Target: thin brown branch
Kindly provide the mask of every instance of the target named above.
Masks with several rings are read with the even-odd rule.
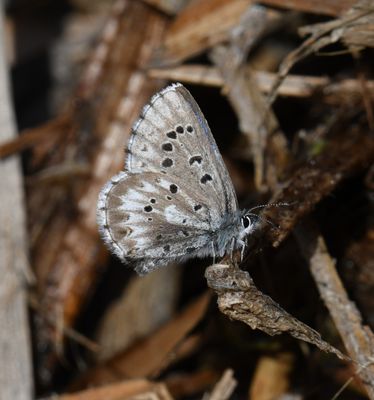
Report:
[[[255,167],[255,185],[259,191],[267,191],[270,187],[274,188],[277,183],[278,177],[282,175],[282,168],[279,163],[276,170],[271,159],[267,157],[266,151],[271,148],[274,153],[282,153],[286,160],[288,152],[286,142],[279,128],[278,122],[274,114],[267,106],[253,77],[251,70],[245,67],[243,63],[250,48],[255,44],[257,39],[267,30],[269,24],[273,24],[273,19],[269,19],[267,13],[260,8],[254,6],[247,9],[241,20],[239,38],[235,30],[232,30],[229,44],[217,46],[211,51],[210,55],[223,78],[226,93],[238,117],[241,131],[248,139],[248,145]],[[271,140],[272,136],[277,140]]]
[[[289,203],[288,207],[274,207],[263,210],[262,216],[278,225],[277,229],[272,228],[268,225],[264,225],[260,235],[276,248],[285,239],[299,220],[313,209],[318,202],[333,191],[343,180],[367,168],[374,160],[374,140],[365,132],[361,132],[354,129],[349,129],[328,142],[321,151],[319,155],[307,161],[304,165],[299,167],[280,191],[271,199],[270,203]]]
[[[217,382],[212,391],[208,396],[204,396],[204,400],[228,400],[232,394],[234,390],[237,385],[237,381],[235,379],[233,375],[233,369],[227,369],[224,373],[219,381]]]
[[[30,223],[33,240],[33,261],[38,281],[38,291],[41,307],[47,319],[36,316],[36,337],[39,345],[48,349],[39,356],[40,375],[49,379],[57,360],[56,350],[63,347],[63,332],[71,327],[99,277],[105,256],[96,227],[96,207],[98,192],[104,183],[123,166],[123,145],[141,108],[146,101],[164,83],[150,81],[144,71],[155,48],[159,46],[167,19],[161,14],[140,2],[122,0],[114,3],[113,15],[104,29],[100,52],[97,47],[73,99],[79,104],[71,117],[72,133],[50,156],[48,150],[48,163],[44,163],[44,168],[50,168],[59,164],[83,162],[89,164],[90,176],[85,179],[70,180],[69,190],[56,186],[31,185],[29,189]],[[72,211],[77,217],[71,219]],[[59,324],[49,322],[57,319]],[[57,325],[61,325],[62,329],[56,330]]]
[[[356,369],[357,375],[360,377],[370,399],[374,399],[374,335],[369,326],[363,325],[361,314],[354,304],[349,298],[336,270],[335,262],[329,253],[323,238],[318,234],[317,230],[309,224],[301,227],[296,230],[296,236],[305,258],[306,258],[320,294],[331,315],[332,318],[346,348],[352,359],[356,361],[358,365]]]
[[[324,14],[333,16],[337,16],[348,10],[348,9],[354,5],[355,0],[261,0],[260,2],[267,5],[272,6],[285,8],[290,9],[296,11],[300,11],[314,13],[319,15]]]
[[[168,365],[174,360],[174,351],[184,338],[204,316],[211,297],[209,293],[204,293],[184,310],[174,318],[148,337],[133,346],[124,352],[118,353],[110,359],[91,369],[74,384],[74,388],[81,388],[90,385],[97,385],[126,378],[153,377],[159,374]]]
[[[296,338],[305,341],[314,345],[323,351],[333,353],[341,359],[347,360],[347,357],[338,350],[326,342],[321,338],[320,334],[309,327],[289,314],[273,300],[257,289],[252,279],[247,272],[242,271],[230,264],[215,264],[206,269],[205,275],[208,284],[216,293],[218,297],[218,306],[221,312],[228,316],[231,319],[242,321],[253,329],[258,329],[272,336],[284,333],[287,333]]]
[[[136,380],[131,380],[95,388],[91,388],[83,391],[70,394],[65,394],[58,397],[54,396],[49,400],[104,400],[119,400],[139,398],[145,400],[173,400],[165,385],[161,383],[154,383],[141,378]]]
[[[315,94],[320,94],[321,99],[331,104],[341,104],[346,99],[347,102],[362,95],[363,88],[360,79],[345,79],[334,82],[329,77],[321,77],[302,75],[288,75],[282,83],[278,90],[278,96],[297,97],[303,98],[311,96]],[[156,79],[165,79],[173,81],[179,81],[183,83],[217,87],[222,87],[225,83],[217,67],[209,67],[202,65],[196,65],[190,64],[172,68],[150,69],[148,72],[149,76]],[[264,71],[257,71],[253,70],[252,75],[260,91],[266,94],[270,92],[277,78],[277,74]],[[370,80],[365,80],[365,91],[368,96],[374,97],[374,81]]]

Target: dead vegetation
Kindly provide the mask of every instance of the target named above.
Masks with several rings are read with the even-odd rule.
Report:
[[[93,1],[73,0],[68,4],[59,1],[56,8],[34,1],[11,2],[4,12],[0,82],[0,152],[1,200],[0,223],[1,279],[0,290],[0,399],[58,398],[72,399],[169,399],[198,398],[222,400],[236,397],[260,400],[287,398],[333,398],[338,392],[341,399],[374,398],[374,236],[373,232],[374,92],[374,3],[369,0],[353,1],[267,0],[256,4],[248,0],[137,0]],[[247,255],[239,270],[226,259],[209,267],[209,260],[195,260],[185,265],[168,266],[141,279],[107,253],[98,235],[95,216],[98,191],[108,178],[124,167],[124,148],[133,122],[148,99],[170,81],[180,81],[189,88],[204,112],[219,145],[243,208],[269,203],[288,203],[260,211],[261,226],[249,240]],[[13,103],[9,98],[7,68],[12,70]],[[17,136],[13,113],[21,130]]]

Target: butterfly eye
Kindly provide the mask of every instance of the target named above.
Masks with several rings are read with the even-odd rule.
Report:
[[[241,220],[242,225],[245,229],[249,227],[251,225],[251,221],[249,217],[250,216],[243,216]]]

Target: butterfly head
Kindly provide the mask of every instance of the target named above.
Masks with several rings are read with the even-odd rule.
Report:
[[[246,236],[253,232],[257,224],[258,220],[258,216],[250,212],[245,211],[240,218],[241,228],[240,234],[239,237],[241,239],[245,238]]]

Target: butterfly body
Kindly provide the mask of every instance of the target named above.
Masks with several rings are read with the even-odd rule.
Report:
[[[180,83],[168,87],[153,97],[142,113],[133,128],[127,151],[126,171],[122,171],[108,182],[101,191],[98,203],[98,223],[104,240],[115,254],[121,259],[132,264],[137,272],[142,275],[169,263],[183,261],[191,257],[222,256],[244,245],[243,238],[254,230],[254,224],[244,211],[239,210],[237,200],[231,180],[207,123],[195,101],[188,91]]]

